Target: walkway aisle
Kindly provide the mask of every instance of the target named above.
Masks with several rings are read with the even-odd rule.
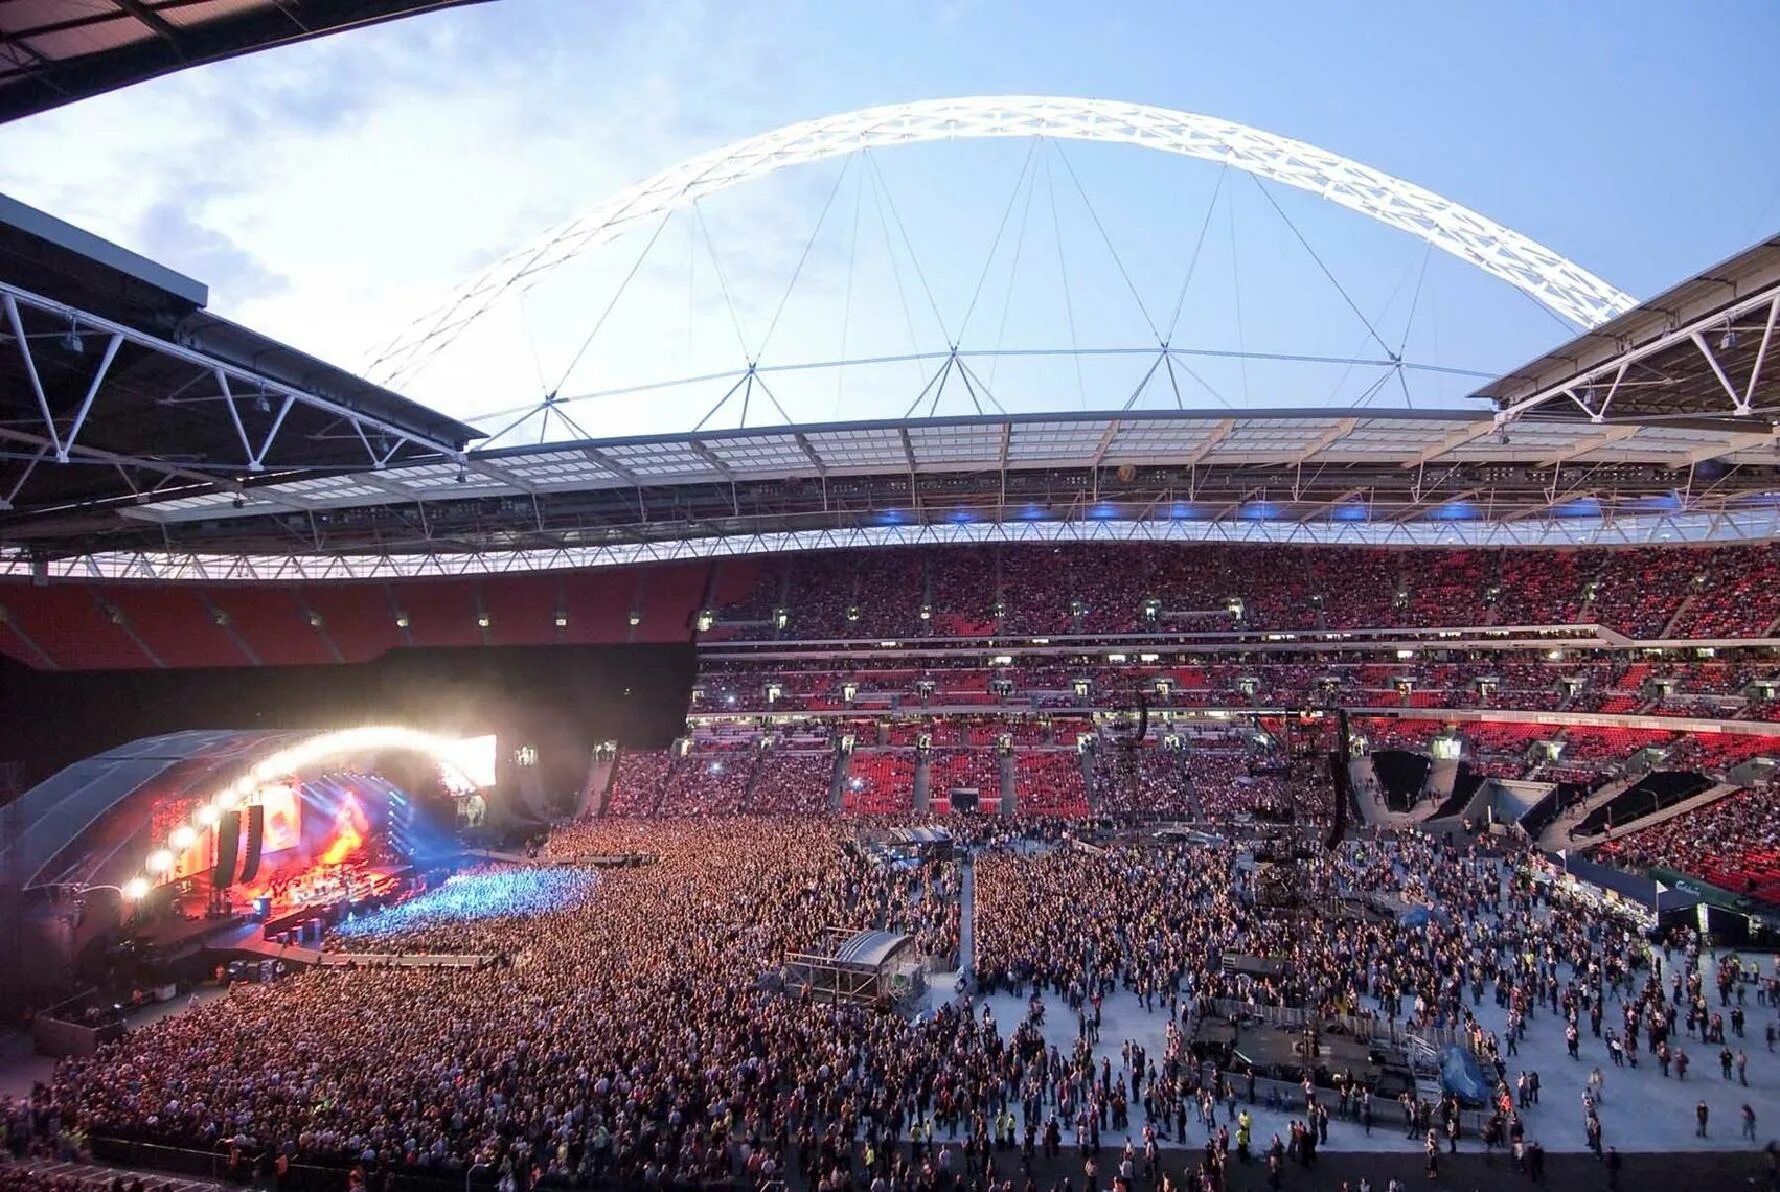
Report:
[[[961,972],[970,973],[974,966],[974,864],[971,858],[967,857],[961,861],[959,963]]]

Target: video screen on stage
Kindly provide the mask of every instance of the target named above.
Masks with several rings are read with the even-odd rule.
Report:
[[[498,745],[496,736],[491,735],[460,739],[451,743],[448,752],[449,762],[473,788],[482,788],[496,785]]]
[[[264,787],[260,793],[260,801],[264,808],[264,832],[262,847],[263,853],[272,853],[295,847],[301,841],[300,802],[297,790],[287,784]]]

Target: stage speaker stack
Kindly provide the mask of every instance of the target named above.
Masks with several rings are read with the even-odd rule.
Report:
[[[216,861],[212,875],[213,889],[223,889],[232,885],[235,879],[235,871],[239,847],[240,813],[234,809],[223,814],[217,829]]]
[[[247,808],[247,828],[245,858],[240,877],[241,882],[251,881],[256,875],[260,864],[264,832],[265,812],[264,805],[254,804]]]

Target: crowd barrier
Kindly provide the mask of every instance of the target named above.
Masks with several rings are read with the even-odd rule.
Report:
[[[1471,1050],[1468,1035],[1461,1028],[1426,1025],[1410,1028],[1405,1025],[1380,1019],[1375,1013],[1318,1015],[1303,1007],[1266,1006],[1226,999],[1215,999],[1212,1004],[1218,1015],[1228,1018],[1241,1014],[1275,1027],[1303,1027],[1313,1020],[1323,1024],[1338,1024],[1350,1036],[1365,1041],[1381,1041],[1407,1047],[1419,1041],[1436,1052],[1450,1045]]]
[[[252,1176],[252,1159],[247,1159],[245,1172],[229,1173],[226,1149],[211,1151],[98,1135],[91,1140],[92,1157],[100,1163],[256,1187],[276,1186],[277,1192],[338,1192],[347,1185],[352,1163],[293,1163],[275,1185],[265,1185]],[[461,1168],[420,1169],[398,1163],[390,1164],[390,1186],[397,1192],[493,1192],[498,1183],[498,1172],[481,1164],[468,1171]],[[636,1183],[611,1175],[570,1181],[546,1176],[536,1187],[543,1190],[585,1190],[591,1192],[634,1187]],[[717,1192],[749,1192],[755,1184],[741,1181],[705,1182],[699,1187]]]
[[[316,963],[321,967],[404,968],[455,968],[480,969],[494,964],[499,960],[499,956],[483,954],[448,954],[324,953]]]

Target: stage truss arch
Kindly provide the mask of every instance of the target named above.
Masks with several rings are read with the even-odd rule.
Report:
[[[1131,145],[1238,168],[1259,178],[1297,188],[1410,234],[1512,285],[1569,323],[1591,329],[1633,308],[1634,299],[1546,246],[1425,188],[1308,143],[1216,117],[1131,102],[1047,96],[1003,96],[929,100],[871,108],[800,122],[698,155],[633,184],[495,261],[394,338],[370,363],[368,374],[387,385],[410,377],[508,292],[577,256],[730,187],[791,167],[877,148],[958,139],[1047,138]]]

